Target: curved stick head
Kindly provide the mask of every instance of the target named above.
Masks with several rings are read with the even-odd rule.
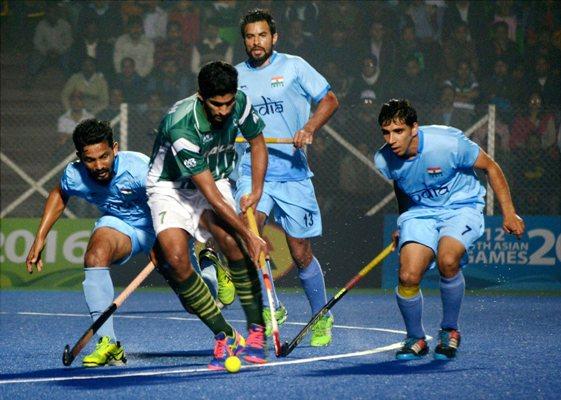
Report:
[[[70,366],[72,363],[74,359],[70,351],[70,348],[68,344],[67,344],[64,349],[62,360],[64,366]]]
[[[284,342],[281,347],[280,350],[279,355],[278,353],[277,357],[286,357],[288,352],[289,343],[288,342]]]

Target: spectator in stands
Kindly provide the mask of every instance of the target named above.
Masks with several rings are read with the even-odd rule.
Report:
[[[147,86],[148,93],[157,93],[164,104],[170,106],[179,99],[187,97],[188,94],[195,90],[195,86],[193,81],[190,76],[183,73],[179,70],[176,60],[172,59],[168,59],[163,62],[159,68],[155,69],[148,79]]]
[[[98,70],[104,73],[105,77],[110,77],[113,71],[113,67],[111,62],[112,54],[112,49],[108,42],[103,39],[100,34],[98,25],[93,21],[85,21],[85,26],[83,26],[81,32],[73,45],[70,53],[70,57],[72,64],[72,70],[75,72],[79,71],[83,64],[83,61],[88,57],[95,59]]]
[[[190,73],[192,49],[184,43],[180,24],[175,21],[168,22],[167,38],[156,46],[155,57],[155,67],[160,69],[164,62],[171,59],[175,60],[181,73]]]
[[[72,134],[76,126],[85,119],[94,118],[94,115],[88,112],[84,107],[83,95],[79,92],[75,91],[69,96],[69,109],[62,115],[58,118],[59,147],[68,147],[63,145],[71,143]]]
[[[442,30],[444,9],[446,5],[443,0],[416,0],[408,3],[408,7],[406,13],[411,19],[415,26],[416,37],[424,43],[431,43],[440,41]]]
[[[313,40],[317,39],[320,28],[320,9],[318,1],[292,1],[287,3],[283,17],[283,21],[290,21],[296,19],[298,19],[304,22],[304,30],[303,34]]]
[[[132,58],[135,62],[136,70],[141,77],[145,77],[152,71],[154,60],[154,52],[155,50],[153,42],[144,35],[143,30],[143,23],[141,18],[133,16],[129,18],[127,26],[127,33],[123,34],[116,40],[113,58],[116,73],[121,73],[121,65],[124,58]]]
[[[96,71],[96,59],[87,56],[83,61],[81,71],[71,76],[64,86],[62,93],[62,102],[65,109],[70,109],[70,98],[73,93],[77,92],[81,93],[84,104],[87,111],[95,115],[107,107],[109,100],[108,85],[103,73]]]
[[[539,136],[530,135],[525,141],[523,146],[513,149],[511,155],[512,160],[518,167],[516,179],[513,180],[513,189],[524,201],[520,202],[523,207],[519,212],[532,215],[557,215],[561,210],[560,200],[561,174],[557,173],[553,173],[550,171],[559,171],[559,158],[552,156],[550,152],[544,154],[543,144]]]
[[[499,58],[505,59],[509,65],[519,62],[519,54],[515,42],[509,39],[508,32],[509,27],[507,23],[503,21],[499,21],[492,25],[492,41],[486,41],[482,46],[481,66],[483,74],[491,74],[495,61]]]
[[[505,59],[499,58],[495,62],[493,74],[483,81],[482,89],[483,101],[487,104],[495,104],[502,118],[510,122],[512,118],[512,107],[514,100],[513,82],[511,74],[510,75],[509,65]]]
[[[121,72],[115,75],[115,77],[111,85],[111,87],[120,89],[123,93],[125,102],[133,104],[140,104],[145,102],[146,92],[146,82],[136,71],[135,61],[131,58],[127,57],[121,61]]]
[[[230,45],[235,45],[239,34],[239,27],[238,23],[240,11],[236,0],[215,0],[208,2],[203,2],[205,13],[204,20],[213,20],[215,25],[218,29],[218,35],[222,40]]]
[[[380,20],[375,20],[371,23],[368,35],[369,39],[367,46],[367,52],[376,57],[378,68],[380,71],[384,71],[386,74],[393,69],[395,62],[395,46],[391,39],[391,36],[386,34],[387,29]]]
[[[378,66],[377,59],[372,55],[367,55],[361,59],[361,70],[358,76],[354,81],[351,96],[351,103],[358,102],[366,98],[374,100],[386,98],[385,89],[385,82],[382,81],[381,76],[381,72]]]
[[[146,37],[156,43],[160,42],[166,38],[168,19],[168,15],[167,11],[160,7],[161,2],[158,0],[146,0],[142,3],[146,9],[143,16],[144,30]]]
[[[526,60],[536,60],[539,56],[543,56],[551,62],[551,71],[558,71],[558,76],[561,71],[561,49],[554,46],[553,39],[553,32],[543,25],[536,28],[535,38],[532,44],[527,47],[526,56]]]
[[[336,63],[344,70],[347,75],[355,76],[358,72],[360,67],[353,61],[349,60],[349,54],[355,54],[359,53],[359,49],[356,43],[350,43],[349,37],[349,33],[341,27],[335,26],[330,30],[323,47],[321,48],[320,61],[318,66],[318,70],[323,73],[326,69],[326,65],[328,62],[332,62]]]
[[[557,153],[555,147],[557,132],[555,125],[555,116],[545,108],[540,93],[535,92],[530,95],[525,112],[516,116],[513,122],[511,131],[510,144],[510,149],[525,148],[530,137],[538,138],[541,146],[542,152],[553,155]]]
[[[403,27],[401,34],[400,40],[396,45],[396,66],[402,69],[411,58],[416,58],[421,71],[429,73],[430,67],[430,55],[428,50],[416,37],[414,25],[407,25]],[[397,97],[402,99],[402,96]]]
[[[340,103],[344,105],[348,105],[352,103],[352,91],[354,79],[353,75],[348,73],[344,66],[340,64],[337,60],[333,60],[326,63],[322,71],[326,79],[331,84],[331,90],[335,93],[337,93],[337,97]]]
[[[487,27],[489,23],[489,19],[485,11],[487,4],[481,1],[457,0],[451,0],[448,7],[445,9],[444,14],[443,38],[450,37],[456,26],[462,23],[466,24],[468,28],[468,35],[477,47],[482,43],[487,34]]]
[[[192,0],[180,0],[172,6],[168,13],[168,22],[178,22],[182,30],[182,38],[185,46],[191,46],[199,42],[200,35],[200,25],[201,13],[199,8]]]
[[[122,90],[115,87],[110,89],[109,96],[109,105],[101,112],[95,117],[99,120],[106,121],[111,121],[120,114],[120,108],[121,104],[125,102]],[[120,123],[116,123],[114,127],[113,127],[115,139],[117,142],[119,139],[120,127]]]
[[[45,16],[38,24],[35,30],[33,39],[34,49],[31,54],[29,60],[29,72],[31,76],[36,76],[46,65],[59,65],[66,74],[70,71],[69,58],[69,51],[73,40],[71,27],[69,23],[63,19],[59,17],[58,7],[55,2],[47,5]]]
[[[462,59],[468,60],[472,71],[477,74],[479,67],[479,61],[474,42],[470,39],[468,25],[463,22],[459,22],[458,25],[453,28],[451,35],[443,38],[443,59],[446,65],[445,73],[450,76],[454,73],[458,62]]]
[[[150,154],[157,133],[157,129],[162,118],[163,113],[168,109],[169,109],[170,103],[166,104],[165,105],[157,92],[153,92],[148,95],[148,97],[145,110],[144,110],[134,117],[134,125],[130,127],[129,144],[131,149],[142,152],[145,154]]]
[[[202,66],[211,61],[221,60],[231,64],[233,59],[233,50],[232,46],[220,38],[219,33],[219,26],[217,20],[210,18],[206,22],[203,32],[203,37],[197,44],[193,46],[191,62],[191,71],[194,77],[198,74]]]
[[[108,0],[94,0],[96,1],[91,1],[83,8],[79,18],[78,30],[85,28],[89,22],[93,22],[97,26],[101,39],[113,44],[115,41],[117,36],[121,33],[123,28],[121,15],[116,3]]]
[[[544,107],[557,107],[558,109],[561,102],[561,79],[552,73],[550,61],[546,56],[539,55],[535,60],[534,69],[533,74],[529,82],[529,85],[532,90],[537,90],[541,95]]]
[[[456,126],[463,123],[457,121],[454,105],[455,93],[454,89],[450,86],[444,85],[440,91],[440,97],[438,102],[432,110],[430,114],[430,121],[437,125]],[[462,124],[465,126],[465,123]]]
[[[499,0],[495,2],[495,9],[492,23],[501,22],[505,22],[508,27],[508,37],[510,41],[516,42],[517,41],[520,28],[517,16],[513,8],[513,0]]]
[[[417,57],[412,55],[404,62],[404,68],[392,86],[389,95],[390,98],[406,98],[419,105],[417,108],[421,115],[428,113],[430,109],[427,109],[434,100],[435,95],[434,84],[429,74],[422,70]]]
[[[459,118],[467,124],[463,125],[455,125],[458,129],[464,130],[468,128],[474,120],[475,114],[475,108],[480,92],[479,84],[476,79],[470,68],[470,63],[466,60],[460,60],[458,63],[456,73],[450,78],[445,81],[444,84],[452,88],[455,93],[454,107],[461,118]]]
[[[304,30],[304,22],[298,19],[290,20],[289,22],[287,37],[280,43],[279,48],[282,52],[302,57],[313,65],[315,64],[314,60],[318,57],[315,51],[314,42],[308,37],[303,34]]]

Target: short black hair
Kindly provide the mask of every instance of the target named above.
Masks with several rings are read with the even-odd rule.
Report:
[[[245,28],[248,24],[257,22],[262,21],[266,21],[269,27],[271,33],[273,36],[276,32],[276,24],[274,19],[271,14],[269,10],[263,9],[258,8],[256,9],[250,10],[247,14],[242,17],[240,21],[240,26],[241,36],[245,38]]]
[[[198,75],[198,91],[204,100],[216,96],[220,96],[237,92],[238,78],[237,70],[231,65],[222,61],[214,61],[203,66]]]
[[[82,154],[84,149],[86,146],[105,142],[111,147],[114,145],[113,132],[109,122],[107,121],[102,121],[94,119],[86,119],[78,124],[74,130],[72,138],[76,149],[79,154]]]
[[[393,121],[402,121],[407,125],[412,127],[417,121],[417,112],[411,105],[408,100],[402,99],[392,99],[383,104],[378,118],[378,122],[381,127],[388,125]]]

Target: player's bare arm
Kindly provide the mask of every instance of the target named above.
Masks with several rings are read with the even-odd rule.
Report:
[[[39,272],[42,271],[43,263],[41,257],[41,253],[44,247],[46,238],[52,227],[62,214],[66,206],[67,200],[63,194],[60,186],[56,186],[50,193],[47,200],[39,227],[33,244],[26,259],[26,265],[29,273],[33,273],[33,266],[35,266]]]
[[[263,135],[261,134],[250,140],[252,175],[252,192],[246,196],[243,197],[240,203],[240,208],[243,214],[245,213],[249,207],[255,208],[262,194],[265,174],[267,169],[268,161],[268,153]]]
[[[312,144],[315,133],[326,123],[335,112],[339,106],[338,100],[335,94],[331,91],[329,91],[318,104],[317,108],[303,128],[296,132],[294,139],[294,146],[300,148],[308,144]]]
[[[261,252],[266,252],[267,248],[266,242],[250,231],[235,211],[223,197],[216,184],[212,175],[208,169],[191,177],[193,182],[205,197],[213,208],[216,213],[221,219],[232,227],[240,236],[245,243],[250,256],[257,268],[259,256]]]
[[[490,184],[500,205],[503,216],[503,229],[507,232],[515,235],[518,237],[524,232],[525,228],[524,221],[517,214],[512,199],[507,181],[501,168],[486,152],[481,149],[474,165],[475,168],[485,171],[487,175]]]

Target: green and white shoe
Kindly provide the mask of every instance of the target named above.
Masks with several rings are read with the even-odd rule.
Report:
[[[277,321],[278,326],[282,325],[287,319],[288,313],[284,305],[280,303],[278,308],[275,311],[275,317]],[[263,310],[263,315],[264,321],[266,325],[265,334],[267,336],[271,336],[272,332],[271,312],[267,305]]]
[[[217,300],[224,306],[230,305],[235,299],[235,293],[236,295],[235,287],[231,279],[231,276],[228,270],[223,266],[222,262],[214,250],[210,248],[204,248],[199,254],[199,264],[202,265],[202,260],[205,259],[209,260],[215,267],[218,287]]]
[[[84,367],[98,367],[108,365],[114,366],[117,365],[124,365],[127,361],[124,349],[119,342],[114,343],[108,335],[101,337],[96,345],[95,350],[89,355],[85,356],[82,363]]]
[[[334,323],[334,318],[331,316],[325,316],[318,320],[312,328],[312,333],[310,342],[311,346],[316,347],[327,346],[331,343],[332,339],[332,327]]]

